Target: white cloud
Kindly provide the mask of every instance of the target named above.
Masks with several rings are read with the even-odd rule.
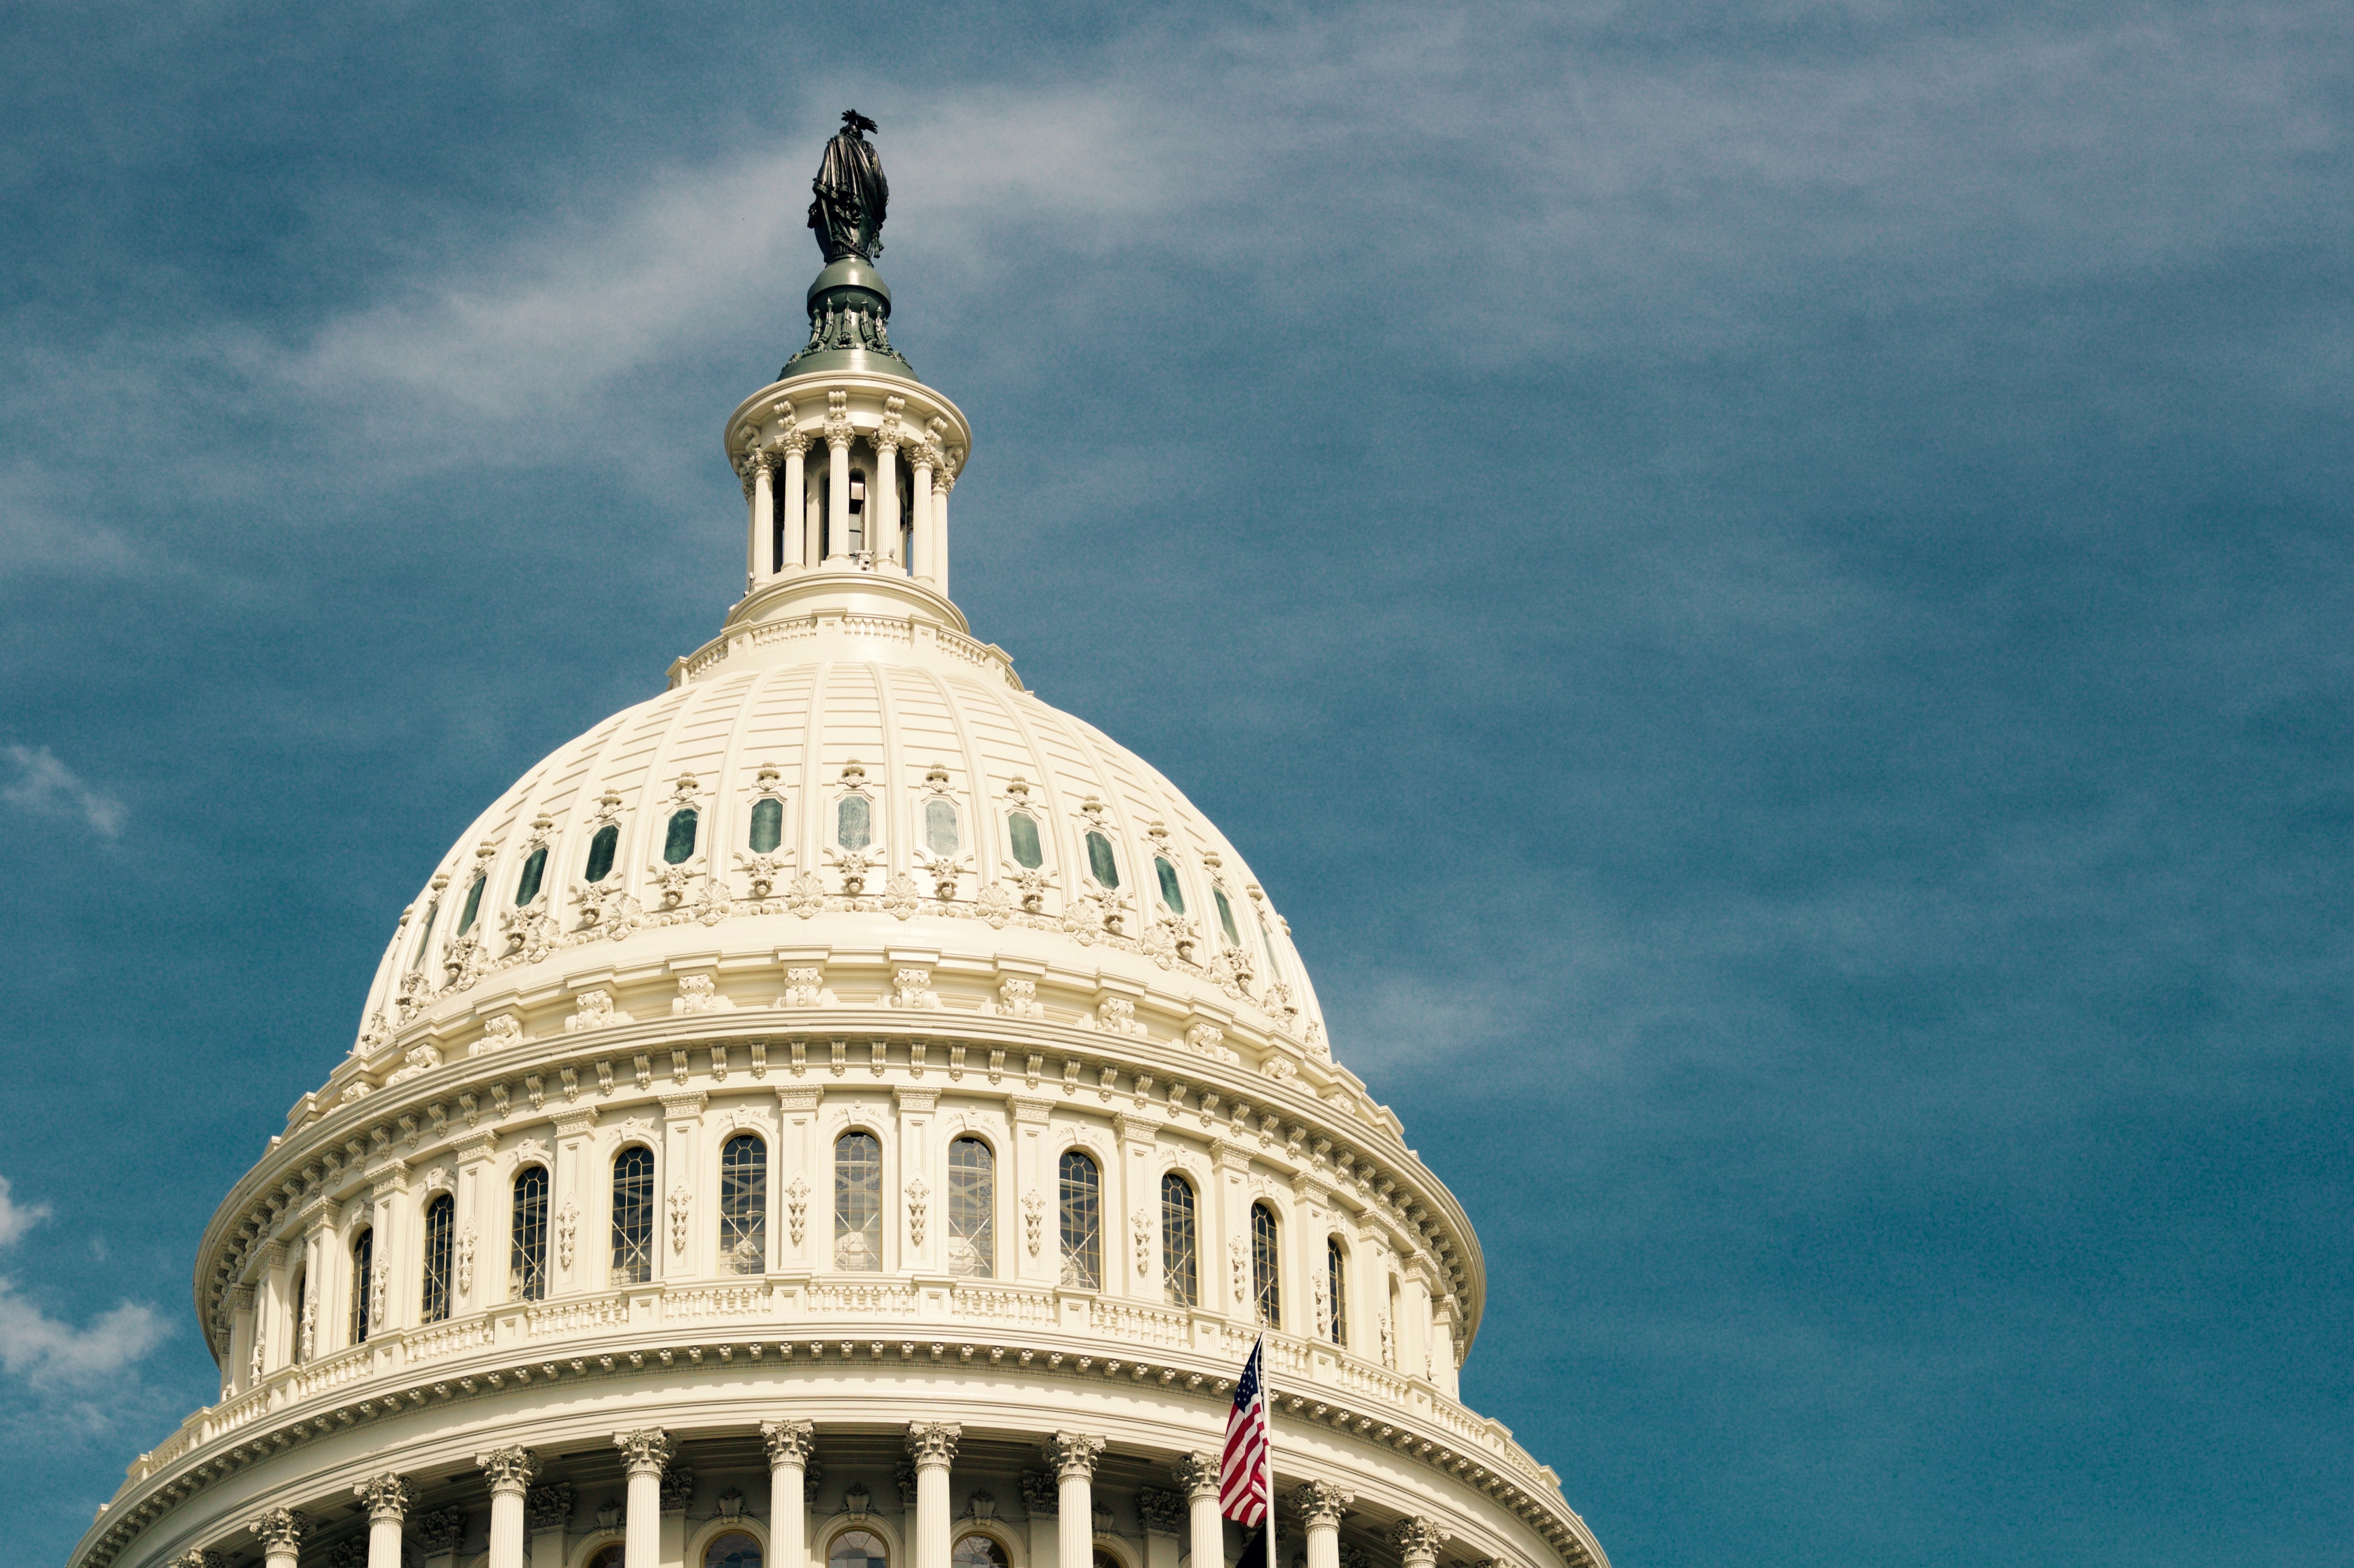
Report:
[[[17,1204],[13,1199],[11,1184],[5,1177],[0,1177],[0,1246],[10,1245],[21,1237],[26,1232],[49,1216],[50,1211],[46,1205]]]
[[[0,748],[0,758],[16,769],[15,780],[0,789],[0,800],[28,812],[43,816],[79,816],[94,831],[110,839],[120,835],[125,810],[122,801],[90,787],[46,747],[32,748],[13,745]]]
[[[124,1300],[81,1329],[53,1319],[16,1292],[14,1280],[0,1276],[0,1369],[36,1386],[77,1383],[120,1370],[143,1358],[169,1331],[152,1308]],[[50,1214],[48,1206],[16,1203],[8,1179],[0,1176],[0,1246],[11,1245]]]

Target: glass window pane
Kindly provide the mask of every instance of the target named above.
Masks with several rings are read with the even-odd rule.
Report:
[[[667,864],[684,863],[694,853],[699,819],[696,809],[685,808],[675,812],[669,818],[663,857]]]
[[[617,1155],[613,1168],[610,1282],[616,1285],[642,1284],[651,1280],[654,1224],[654,1162],[652,1151],[643,1146],[632,1146]]]
[[[1085,836],[1091,874],[1098,884],[1107,888],[1117,888],[1119,885],[1119,872],[1108,840],[1101,832],[1090,832]]]
[[[829,1568],[888,1568],[887,1552],[880,1539],[868,1531],[853,1530],[835,1537],[828,1554]]]
[[[1002,1545],[990,1536],[976,1532],[966,1534],[958,1540],[951,1557],[951,1568],[1009,1568],[1008,1558]]]
[[[750,832],[750,848],[754,853],[768,853],[776,850],[782,840],[783,807],[781,800],[772,798],[765,798],[756,802],[751,814]]]
[[[364,1343],[369,1338],[373,1250],[372,1230],[363,1230],[355,1239],[352,1249],[350,1340],[353,1344]]]
[[[1185,913],[1185,904],[1175,869],[1167,858],[1156,857],[1155,865],[1161,899],[1174,914],[1182,915]]]
[[[854,850],[865,848],[872,842],[871,802],[863,796],[845,796],[837,806],[837,843],[843,848]]]
[[[609,823],[592,837],[583,874],[584,880],[592,884],[603,880],[611,871],[618,850],[619,827]]]
[[[1213,886],[1214,898],[1221,926],[1228,944],[1235,947],[1240,947],[1240,939],[1230,905],[1224,889]]]
[[[1100,1181],[1097,1164],[1087,1154],[1071,1150],[1062,1156],[1060,1163],[1060,1205],[1062,1255],[1062,1285],[1088,1289],[1101,1288]]]
[[[542,885],[548,850],[543,845],[533,852],[525,863],[519,878],[514,902],[517,906],[528,905],[538,895]]]
[[[704,1551],[704,1568],[761,1568],[763,1559],[759,1543],[755,1537],[741,1531],[729,1531],[715,1539]]]
[[[743,1274],[761,1273],[765,1270],[766,1153],[764,1139],[749,1133],[731,1138],[722,1149],[719,1241],[723,1266]]]
[[[994,1269],[993,1239],[994,1192],[992,1151],[983,1140],[972,1138],[960,1138],[952,1142],[949,1150],[949,1235],[948,1265],[950,1274],[969,1277],[992,1277]]]
[[[1283,970],[1275,939],[1266,920],[1262,918],[1258,922],[1262,936],[1263,946],[1271,973],[1278,980],[1282,978]]]
[[[878,1271],[882,1266],[882,1164],[878,1139],[869,1133],[851,1131],[838,1139],[835,1148],[835,1268],[847,1271]]]
[[[1346,1279],[1345,1260],[1338,1239],[1328,1239],[1328,1291],[1330,1301],[1330,1338],[1335,1345],[1345,1347],[1348,1343]]]
[[[486,876],[478,875],[471,886],[463,908],[461,920],[458,931],[458,935],[463,935],[470,931],[477,917],[481,901],[486,883]]]
[[[1255,1304],[1258,1321],[1269,1328],[1281,1328],[1277,1222],[1267,1203],[1254,1203],[1251,1212],[1253,1276]]]
[[[418,938],[409,969],[422,971],[428,964],[431,933],[439,910],[439,900],[429,904],[419,927]]]
[[[956,809],[952,801],[934,797],[926,803],[924,817],[927,846],[933,854],[945,856],[956,854],[959,844],[959,827]]]
[[[522,1300],[543,1299],[546,1291],[546,1244],[548,1177],[545,1166],[532,1165],[518,1173],[514,1185],[510,1286],[510,1297]]]
[[[1168,1301],[1174,1306],[1190,1308],[1198,1306],[1198,1229],[1195,1193],[1186,1179],[1172,1172],[1163,1176],[1161,1186],[1163,1268],[1164,1286]]]
[[[420,1319],[425,1324],[445,1320],[451,1314],[452,1302],[451,1276],[454,1231],[454,1198],[446,1192],[434,1198],[426,1210],[425,1215]]]
[[[1036,821],[1028,814],[1017,812],[1010,815],[1008,821],[1013,853],[1018,864],[1029,869],[1037,869],[1043,863],[1042,846]]]

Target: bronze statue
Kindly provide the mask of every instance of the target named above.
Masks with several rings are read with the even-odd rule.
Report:
[[[808,210],[808,227],[816,232],[823,256],[829,264],[853,254],[872,262],[883,248],[878,235],[885,220],[888,188],[875,147],[861,133],[876,130],[876,123],[852,109],[843,113],[843,127],[826,145],[821,167],[811,185],[815,198]]]

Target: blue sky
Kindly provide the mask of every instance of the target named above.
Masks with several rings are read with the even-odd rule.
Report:
[[[974,418],[977,453],[955,500],[960,602],[1040,692],[1157,762],[1246,850],[1315,969],[1335,1035],[1480,1226],[1493,1302],[1464,1386],[1551,1464],[1619,1566],[2354,1562],[2350,944],[2354,20],[2341,5],[1652,5],[1147,9],[16,4],[0,17],[0,1019],[15,1113],[0,1158],[0,1555],[57,1562],[133,1457],[211,1394],[186,1272],[209,1206],[349,1044],[365,984],[403,900],[479,807],[546,750],[640,696],[715,628],[740,569],[740,496],[716,450],[720,420],[803,336],[806,179],[840,109],[871,113],[893,185],[894,341]]]

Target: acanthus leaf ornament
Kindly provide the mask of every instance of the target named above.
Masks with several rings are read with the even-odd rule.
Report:
[[[568,1271],[573,1267],[578,1227],[578,1211],[577,1202],[567,1196],[557,1216],[558,1263],[561,1269]]]
[[[807,1471],[813,1443],[813,1423],[804,1420],[763,1421],[759,1428],[771,1467],[797,1466],[804,1469],[804,1484],[808,1481]]]
[[[1147,1211],[1140,1209],[1131,1214],[1131,1227],[1135,1270],[1140,1277],[1149,1276],[1153,1229],[1152,1220]]]
[[[688,1236],[692,1193],[688,1187],[682,1183],[673,1187],[668,1200],[672,1247],[674,1253],[684,1253]]]
[[[911,1246],[920,1248],[924,1243],[928,1213],[928,1186],[918,1175],[909,1181],[906,1189],[907,1220]]]
[[[282,1507],[268,1510],[253,1519],[248,1527],[251,1533],[262,1541],[266,1552],[292,1554],[298,1551],[302,1540],[309,1532],[313,1522],[307,1514]]]
[[[796,1176],[787,1190],[790,1234],[793,1246],[798,1249],[803,1245],[805,1237],[807,1207],[811,1188],[804,1178]]]
[[[1025,1239],[1028,1253],[1033,1258],[1040,1255],[1043,1239],[1043,1222],[1045,1204],[1043,1196],[1034,1187],[1022,1199],[1024,1214]]]

